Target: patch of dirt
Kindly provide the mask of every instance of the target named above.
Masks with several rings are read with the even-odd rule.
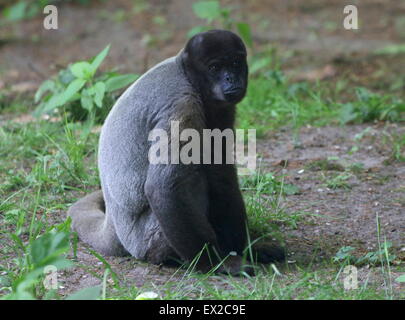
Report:
[[[300,147],[295,147],[296,143],[290,133],[280,132],[265,140],[258,143],[258,152],[263,156],[262,165],[268,170],[285,173],[287,182],[299,186],[300,194],[288,196],[283,204],[287,212],[308,212],[316,215],[305,216],[303,223],[299,223],[296,230],[286,230],[286,241],[292,260],[311,259],[316,249],[319,257],[333,256],[339,248],[350,245],[356,248],[361,255],[377,249],[377,226],[376,219],[377,213],[380,221],[382,238],[392,242],[395,252],[405,259],[404,249],[405,245],[405,163],[391,161],[392,147],[388,141],[392,135],[405,134],[404,126],[377,124],[373,125],[357,125],[341,127],[303,128],[299,134]],[[347,184],[349,189],[341,188],[333,189],[326,186],[327,178],[342,174],[342,168],[346,168],[348,177]],[[324,171],[319,171],[316,167],[311,169],[311,164],[321,161],[328,161],[328,158],[339,159],[330,161],[339,164]],[[352,173],[349,169],[352,165],[361,163],[361,169]]]
[[[169,280],[175,281],[181,278],[182,273],[175,275],[175,269],[145,263],[136,260],[130,257],[105,257],[114,272],[117,272],[122,285],[141,287],[147,284],[152,283],[156,285],[160,285],[164,284]],[[93,286],[100,285],[104,272],[104,264],[87,250],[83,243],[79,243],[77,253],[77,266],[61,272],[59,279],[61,286],[59,292],[63,295],[67,295],[80,289]],[[82,266],[86,266],[84,270]]]

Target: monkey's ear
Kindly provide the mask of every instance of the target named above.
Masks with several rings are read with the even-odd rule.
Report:
[[[192,70],[193,68],[193,64],[190,53],[185,49],[187,48],[182,48],[184,49],[180,50],[179,54],[178,54],[183,64],[184,65],[188,66],[188,69]]]

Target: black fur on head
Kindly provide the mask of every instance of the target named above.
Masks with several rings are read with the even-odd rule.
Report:
[[[189,40],[181,54],[181,58],[184,69],[188,79],[201,95],[201,97],[204,103],[220,105],[233,105],[241,101],[246,92],[248,77],[248,68],[246,60],[247,52],[244,44],[240,37],[232,32],[224,30],[211,30],[196,35]]]

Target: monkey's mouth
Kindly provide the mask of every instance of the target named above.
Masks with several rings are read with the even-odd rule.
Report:
[[[238,87],[230,90],[225,91],[224,94],[225,97],[227,101],[235,101],[239,100],[243,97],[244,93],[244,89],[242,87]]]

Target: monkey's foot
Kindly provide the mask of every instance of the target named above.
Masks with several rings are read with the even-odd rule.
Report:
[[[266,264],[274,262],[279,262],[285,260],[285,249],[278,244],[272,243],[266,243],[262,243],[256,244],[252,246],[252,252],[253,256],[252,258],[248,252],[248,259],[253,261],[251,262],[257,262]]]
[[[253,268],[251,266],[247,265],[243,265],[243,262],[242,257],[238,256],[229,256],[223,263],[217,271],[219,273],[225,274],[229,274],[235,276],[240,276],[244,274],[245,273],[253,277],[255,273]]]

